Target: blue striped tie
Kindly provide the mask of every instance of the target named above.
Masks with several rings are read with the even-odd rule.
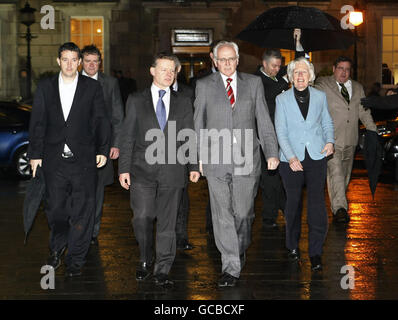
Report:
[[[163,131],[166,124],[166,110],[165,105],[162,99],[166,92],[165,90],[159,90],[159,99],[157,103],[156,110],[156,114],[158,121],[160,127],[162,131]]]

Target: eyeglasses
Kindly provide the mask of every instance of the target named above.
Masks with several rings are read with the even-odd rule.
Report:
[[[235,62],[238,58],[236,57],[232,57],[228,58],[223,58],[217,59],[217,61],[223,64]]]

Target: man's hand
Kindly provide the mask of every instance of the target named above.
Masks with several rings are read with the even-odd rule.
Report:
[[[101,168],[102,167],[106,164],[107,160],[107,157],[103,155],[96,155],[96,160],[97,168]]]
[[[128,173],[123,173],[119,175],[119,180],[120,184],[124,189],[129,190],[129,188],[131,184],[130,178],[130,174]]]
[[[36,174],[37,166],[42,166],[42,159],[31,159],[30,162],[29,161],[32,171],[32,177],[35,178]]]
[[[292,170],[292,171],[296,172],[297,171],[303,171],[303,167],[301,163],[298,159],[299,158],[295,157],[289,160],[289,165]]]
[[[301,36],[301,29],[295,28],[297,29],[294,29],[293,35],[294,39],[298,42],[300,42]]]
[[[117,159],[118,159],[120,151],[120,149],[115,147],[112,147],[110,150],[110,156],[109,154],[110,159],[114,160]]]
[[[200,173],[196,171],[191,171],[190,174],[190,181],[194,183],[195,183],[199,180],[200,176]]]
[[[279,164],[279,159],[275,157],[271,157],[267,159],[267,169],[269,170],[273,170],[277,169],[277,168]]]
[[[325,156],[327,157],[332,154],[334,153],[334,147],[332,143],[327,143],[321,152],[321,153],[325,153],[326,151],[326,155]]]

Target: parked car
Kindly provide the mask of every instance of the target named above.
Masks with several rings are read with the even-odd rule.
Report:
[[[377,126],[377,131],[383,146],[383,161],[393,165],[395,170],[394,174],[395,176],[395,180],[398,181],[398,111],[393,111],[383,112],[383,116],[379,111],[378,115],[373,115],[375,122]],[[363,149],[364,144],[365,132],[366,130],[363,125],[360,126],[359,145],[360,149]],[[383,118],[388,120],[379,120]]]
[[[31,175],[30,169],[27,157],[28,135],[28,130],[31,108],[30,106],[21,104],[16,102],[6,101],[0,100],[0,167],[5,167],[12,168],[19,177],[26,178]]]

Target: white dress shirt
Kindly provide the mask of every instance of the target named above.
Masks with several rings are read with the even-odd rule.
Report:
[[[78,72],[76,75],[75,79],[70,83],[65,83],[60,72],[59,77],[59,91],[61,104],[64,117],[65,121],[67,121],[72,105],[77,86],[78,80]],[[64,151],[66,152],[71,151],[67,145],[65,143],[64,147]]]
[[[344,84],[344,85],[346,88],[349,94],[349,95],[351,101],[352,95],[352,84],[351,80],[347,80]],[[341,88],[340,83],[336,81],[336,83],[337,83],[340,90],[341,93]]]
[[[159,98],[159,91],[161,90],[165,90],[166,92],[162,99],[164,103],[166,111],[166,121],[167,121],[169,113],[170,105],[170,87],[165,88],[167,89],[162,89],[158,87],[153,83],[152,82],[151,91],[153,104],[155,112],[156,114],[156,109]]]
[[[83,68],[82,73],[83,75],[89,77],[93,79],[98,80],[98,72],[94,75],[92,76],[88,75],[84,70]]]

